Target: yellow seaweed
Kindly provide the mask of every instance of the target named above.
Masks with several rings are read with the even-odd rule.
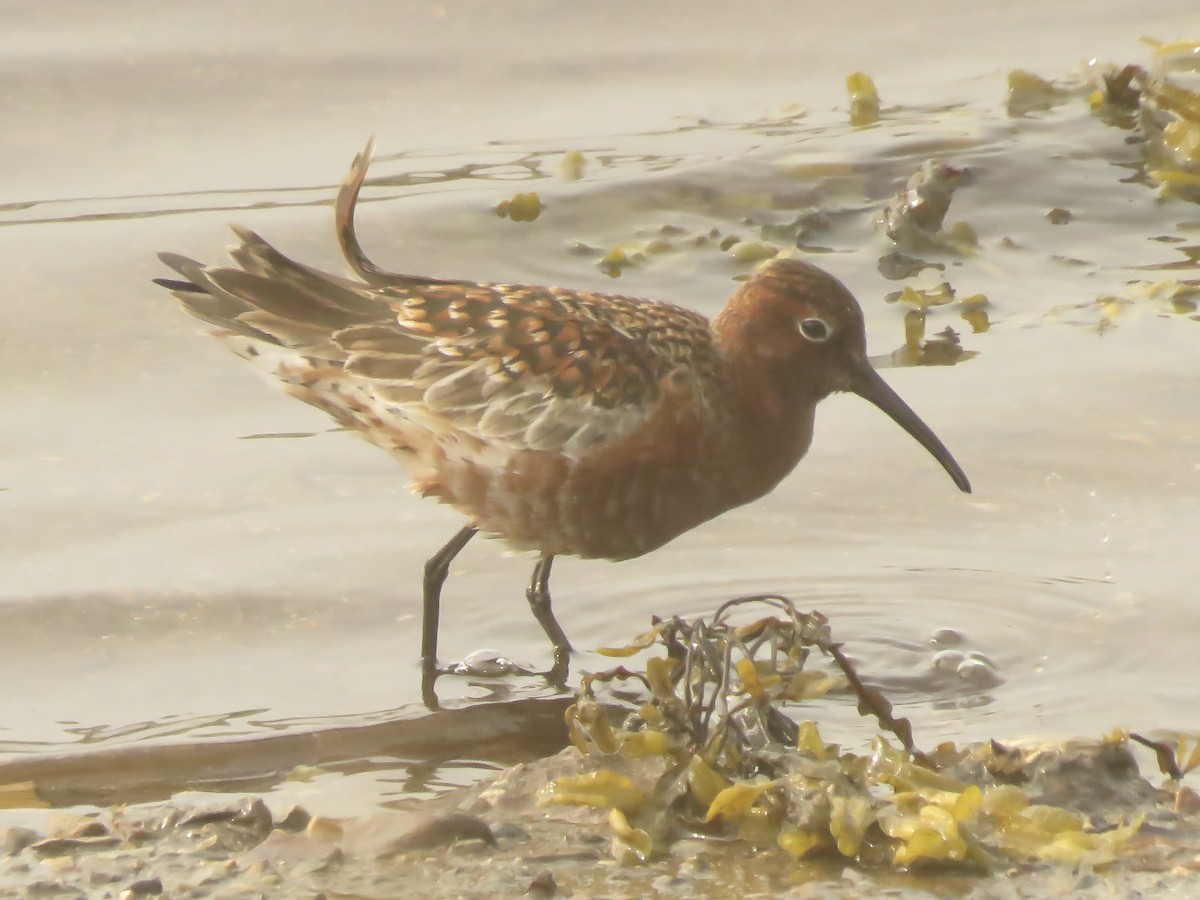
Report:
[[[544,207],[537,192],[515,193],[512,198],[500,201],[494,208],[495,214],[502,218],[507,218],[515,222],[528,222],[536,220]]]
[[[560,159],[558,166],[560,177],[568,181],[575,181],[581,179],[585,168],[586,160],[582,152],[576,150],[566,151]]]
[[[839,853],[848,858],[856,856],[868,829],[876,820],[876,816],[867,799],[861,796],[836,793],[831,798],[831,808],[829,828]]]
[[[814,831],[801,829],[790,823],[785,823],[778,833],[777,845],[795,859],[801,859],[825,843],[826,839],[824,835]]]
[[[931,288],[915,288],[911,286],[905,286],[901,291],[891,294],[886,297],[887,302],[900,302],[909,304],[919,310],[924,310],[930,307],[945,305],[955,300],[955,292],[952,286],[945,281]]]
[[[782,682],[782,676],[775,674],[763,675],[753,660],[743,658],[736,663],[735,670],[741,682],[740,693],[744,693],[759,701],[765,700],[768,692]]]
[[[959,835],[949,836],[929,826],[921,826],[893,853],[893,862],[899,866],[907,866],[919,860],[945,860],[960,861],[966,858],[968,851],[966,844]]]
[[[1186,735],[1180,734],[1177,739],[1176,756],[1177,765],[1180,771],[1186,774],[1200,765],[1200,737],[1193,738],[1194,743],[1189,753],[1188,748],[1188,739]]]
[[[667,735],[660,731],[649,729],[622,735],[620,739],[620,750],[622,754],[632,758],[669,755],[676,745],[674,741]]]
[[[687,779],[690,792],[700,805],[707,810],[711,808],[718,795],[730,786],[730,782],[723,776],[716,771],[699,755],[694,755],[689,762]]]
[[[1011,785],[997,785],[984,789],[981,793],[980,810],[983,814],[995,817],[1006,818],[1016,815],[1030,805],[1027,795],[1021,789]]]
[[[847,91],[850,98],[850,121],[852,126],[859,127],[875,123],[880,117],[881,102],[874,82],[869,76],[861,72],[855,72],[848,76],[845,81]]]
[[[779,811],[765,806],[752,806],[741,815],[738,821],[738,838],[749,843],[759,846],[768,846],[777,842],[779,830]]]
[[[968,309],[961,314],[961,318],[971,326],[973,333],[979,333],[986,332],[990,327],[990,322],[989,317],[986,311],[981,309]]]
[[[537,804],[541,806],[550,804],[587,806],[596,808],[619,809],[625,812],[632,812],[644,805],[646,797],[643,791],[628,777],[606,769],[602,769],[577,776],[567,776],[556,779],[540,788],[537,793]]]
[[[1177,169],[1168,169],[1155,168],[1147,170],[1147,175],[1162,187],[1163,197],[1170,196],[1172,189],[1200,187],[1200,173],[1192,173]]]
[[[970,785],[964,790],[958,794],[950,809],[956,821],[961,823],[969,821],[979,814],[982,807],[982,790],[976,785]]]
[[[587,754],[591,752],[591,744],[588,735],[574,718],[574,707],[569,707],[567,713],[568,734],[571,743],[581,754]]]
[[[705,815],[703,821],[710,822],[719,817],[735,821],[741,818],[757,801],[761,795],[772,787],[773,781],[754,782],[738,782],[723,790],[714,798]]]
[[[633,656],[655,644],[658,640],[661,633],[661,626],[657,626],[638,635],[627,645],[620,647],[605,647],[597,648],[596,653],[611,658],[625,658]],[[611,255],[620,251],[610,251]],[[621,253],[622,259],[625,254]]]
[[[941,234],[942,239],[952,246],[955,250],[964,255],[970,255],[972,249],[978,246],[979,240],[976,230],[970,223],[963,221],[951,222]]]
[[[873,751],[870,761],[870,771],[873,778],[893,786],[897,793],[916,792],[926,789],[939,791],[960,792],[966,788],[966,783],[948,774],[934,771],[924,766],[914,764],[911,754],[901,748],[894,747],[882,737],[876,737],[873,742]]]
[[[1150,93],[1154,102],[1159,108],[1173,112],[1185,119],[1195,122],[1200,121],[1200,93],[1179,86],[1164,80],[1156,80],[1150,89]]]
[[[608,820],[619,848],[630,851],[637,862],[644,863],[649,859],[654,850],[652,838],[645,830],[633,827],[629,822],[625,814],[618,808],[613,808],[610,812]]]
[[[803,721],[798,727],[797,749],[808,752],[818,762],[824,762],[829,756],[828,749],[821,737],[816,724],[810,721]]]
[[[1149,36],[1139,36],[1140,41],[1154,48],[1153,57],[1162,60],[1180,60],[1189,61],[1200,64],[1200,41],[1194,40],[1179,40],[1168,42],[1164,42]]]
[[[925,806],[934,806],[949,811],[953,811],[962,798],[962,794],[956,791],[949,791],[933,788],[915,788],[910,790],[898,791],[893,798],[893,802],[899,807],[916,811]]]
[[[787,619],[767,618],[740,625],[726,624],[723,606],[714,625],[677,619],[658,625],[649,643],[689,650],[681,658],[648,655],[642,674],[622,668],[584,677],[580,697],[567,715],[573,741],[591,753],[611,752],[629,759],[664,757],[636,763],[640,782],[655,785],[652,793],[618,772],[606,769],[575,778],[560,778],[538,792],[538,804],[565,803],[606,809],[613,834],[613,855],[622,862],[643,862],[680,832],[707,832],[778,850],[795,860],[832,850],[862,866],[934,863],[987,871],[1002,860],[1097,865],[1116,859],[1140,826],[1141,819],[1095,834],[1081,815],[1049,804],[1032,805],[1025,790],[1008,784],[981,787],[996,778],[1014,779],[1031,774],[1032,755],[995,743],[959,748],[948,742],[925,754],[915,748],[905,722],[888,725],[901,746],[877,736],[868,757],[826,744],[811,720],[795,724],[794,751],[780,745],[779,716],[767,716],[788,695],[827,690],[827,674],[803,669],[813,645],[798,636],[814,633],[830,641],[821,616],[802,617],[789,607]],[[612,706],[603,707],[594,687],[619,688],[624,726],[610,727]],[[1182,740],[1175,756],[1184,764],[1200,765],[1200,747]],[[867,689],[859,695],[887,725],[894,718]],[[1168,296],[1168,283],[1144,283],[1140,289],[1147,296]],[[987,298],[973,297],[962,303],[960,309],[982,312]],[[759,741],[764,732],[775,742],[763,748]],[[840,668],[852,683],[853,668]]]
[[[1064,98],[1065,94],[1048,81],[1033,73],[1023,70],[1014,70],[1009,73],[1007,81],[1008,89],[1007,111],[1010,116],[1022,116],[1029,112],[1046,110],[1050,109]]]
[[[1181,164],[1192,165],[1200,164],[1200,122],[1177,119],[1164,126],[1162,138],[1163,143]]]
[[[1011,855],[1052,862],[1071,863],[1087,862],[1093,865],[1111,862],[1140,827],[1144,818],[1140,816],[1123,826],[1097,833],[1085,831],[1085,822],[1081,816],[1057,807],[1041,805],[1028,807],[1002,822],[997,829],[997,837],[1002,848]]]
[[[1083,831],[1084,821],[1080,815],[1061,808],[1047,805],[1032,805],[1022,811],[1021,817],[1033,827],[1054,834],[1069,831]]]
[[[662,725],[665,720],[662,711],[653,702],[647,702],[642,704],[638,711],[638,716],[647,726],[654,727]]]
[[[1049,861],[1076,863],[1085,861],[1091,865],[1099,865],[1112,862],[1143,824],[1144,816],[1140,815],[1132,821],[1123,826],[1099,833],[1071,832],[1061,833],[1038,854],[1040,858]]]
[[[880,826],[884,833],[900,842],[893,851],[893,862],[898,866],[907,866],[919,860],[944,860],[959,861],[967,858],[970,848],[959,831],[956,817],[947,809],[935,804],[926,804],[914,813],[905,813],[894,810],[887,811],[880,817]]]
[[[610,724],[603,708],[593,701],[582,701],[574,706],[574,720],[594,744],[594,749],[604,754],[615,754],[620,748],[620,743]],[[588,748],[588,752],[592,752],[592,748]]]
[[[819,699],[827,694],[831,690],[845,683],[842,679],[813,671],[801,671],[791,676],[788,681],[783,693],[783,699],[794,701],[812,700]]]
[[[654,657],[647,660],[646,667],[646,674],[651,692],[657,699],[662,700],[675,697],[672,674],[678,664],[674,661],[667,657]]]
[[[601,257],[597,264],[599,268],[612,278],[619,277],[625,267],[631,266],[641,261],[642,255],[636,251],[627,252],[623,248],[618,246],[611,249]],[[603,655],[618,656],[623,655],[619,653],[608,653]],[[634,651],[624,655],[632,655]]]

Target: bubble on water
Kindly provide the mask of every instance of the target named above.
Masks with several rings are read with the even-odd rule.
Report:
[[[1001,680],[998,676],[993,666],[984,660],[975,658],[968,658],[959,666],[957,674],[965,682],[977,688],[994,687],[1000,684]]]
[[[936,647],[947,647],[958,646],[962,644],[966,641],[966,635],[958,630],[951,628],[939,628],[932,633],[930,640],[931,644]]]
[[[527,671],[525,667],[502,655],[499,651],[491,649],[481,649],[471,653],[460,662],[451,667],[453,674],[483,677],[499,677],[512,674],[519,674]]]
[[[932,662],[933,668],[936,670],[953,674],[958,672],[965,659],[964,655],[960,652],[953,650],[943,650],[934,655]]]

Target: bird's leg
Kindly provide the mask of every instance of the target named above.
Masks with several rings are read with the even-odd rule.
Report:
[[[421,683],[422,701],[428,710],[435,712],[441,709],[440,702],[436,693],[436,683],[438,678],[442,673],[437,670],[436,666],[430,667],[423,664],[422,669]]]
[[[533,571],[531,582],[526,595],[535,618],[555,648],[555,663],[550,673],[551,678],[557,677],[560,681],[565,679],[568,659],[572,649],[568,639],[553,614],[548,582],[554,555],[545,555],[539,559]]]
[[[432,671],[437,665],[437,645],[440,610],[440,593],[448,574],[450,564],[477,531],[476,527],[468,525],[461,530],[425,564],[423,584],[423,603],[421,657],[423,669]]]

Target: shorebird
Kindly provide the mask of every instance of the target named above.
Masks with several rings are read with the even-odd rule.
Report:
[[[829,273],[796,258],[775,258],[738,287],[715,320],[670,303],[557,287],[488,283],[385,272],[364,256],[354,229],[354,211],[373,151],[371,143],[355,159],[336,199],[335,218],[340,249],[358,279],[331,275],[291,260],[250,230],[234,227],[240,243],[230,251],[236,267],[210,266],[167,252],[159,258],[185,280],[159,279],[191,314],[219,328],[214,334],[297,396],[400,459],[409,472],[414,491],[458,508],[469,522],[425,563],[421,657],[425,673],[436,672],[440,596],[451,562],[478,531],[503,540],[513,549],[538,553],[527,595],[534,616],[554,646],[558,668],[572,649],[552,610],[549,582],[553,559],[561,555],[622,560],[642,556],[715,516],[768,494],[798,463],[811,445],[816,404],[833,392],[855,392],[886,412],[939,462],[962,492],[971,492],[967,477],[940,440],[872,368],[867,358],[862,310],[847,288]]]

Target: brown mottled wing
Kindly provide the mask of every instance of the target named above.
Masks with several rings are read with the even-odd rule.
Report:
[[[470,434],[517,449],[552,449],[575,455],[637,427],[681,384],[701,384],[705,379],[679,378],[680,373],[709,374],[717,361],[708,321],[698,314],[675,306],[617,296],[533,286],[454,283],[401,285],[371,288],[376,299],[387,301],[396,318],[336,332],[334,342],[348,353],[344,370],[366,380],[409,384],[420,390],[424,406]]]

